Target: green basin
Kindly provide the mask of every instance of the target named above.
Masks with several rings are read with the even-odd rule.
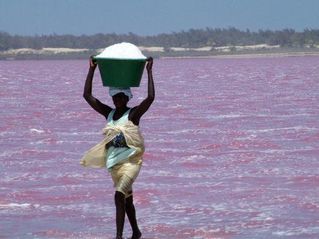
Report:
[[[103,86],[110,87],[124,87],[122,88],[131,87],[139,87],[143,72],[146,61],[146,59],[121,59],[99,58],[94,57],[93,60],[97,62],[101,76],[103,84]]]

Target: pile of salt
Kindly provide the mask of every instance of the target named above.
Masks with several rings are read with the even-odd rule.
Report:
[[[138,47],[133,44],[125,42],[120,43],[116,44],[115,44],[108,47],[103,50],[103,52],[96,56],[94,57],[97,58],[101,58],[120,59],[146,59],[146,58],[139,49]]]

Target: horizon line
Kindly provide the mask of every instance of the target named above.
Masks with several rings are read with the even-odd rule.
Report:
[[[6,31],[0,29],[0,33],[5,34],[7,34],[11,36],[32,37],[53,36],[63,36],[67,35],[76,36],[92,36],[101,34],[104,35],[133,35],[141,37],[155,37],[161,35],[179,34],[180,33],[189,32],[193,30],[195,31],[204,30],[229,30],[233,29],[238,31],[243,32],[257,33],[261,31],[266,31],[277,32],[289,30],[287,31],[293,31],[297,33],[301,33],[307,31],[315,31],[319,30],[319,28],[313,28],[307,27],[302,30],[302,31],[287,27],[286,28],[278,29],[265,29],[261,28],[257,30],[249,30],[251,29],[247,28],[244,30],[234,27],[230,26],[228,27],[217,27],[211,28],[213,27],[195,28],[189,28],[188,30],[172,31],[168,33],[169,32],[164,32],[151,35],[147,35],[139,34],[133,32],[121,33],[117,33],[113,32],[105,33],[100,32],[89,34],[84,33],[80,34],[64,33],[49,33],[40,34],[36,33],[32,35],[26,34],[22,34],[10,33]]]

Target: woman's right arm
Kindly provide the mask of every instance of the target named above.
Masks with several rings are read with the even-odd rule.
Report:
[[[102,103],[92,95],[92,84],[94,73],[95,70],[97,65],[93,61],[91,56],[90,61],[90,67],[87,76],[84,88],[83,96],[90,106],[99,113],[106,117],[107,117],[110,112],[111,112],[112,108]]]

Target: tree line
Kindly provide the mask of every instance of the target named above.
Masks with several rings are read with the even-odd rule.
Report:
[[[229,28],[221,28],[191,29],[187,31],[175,32],[150,36],[141,36],[133,33],[123,34],[117,34],[113,33],[109,34],[82,35],[78,36],[70,35],[59,35],[55,34],[49,35],[39,35],[31,36],[11,35],[5,32],[0,32],[0,50],[2,51],[10,49],[27,48],[39,49],[49,47],[56,48],[83,48],[92,49],[105,48],[106,46],[125,41],[141,46],[160,46],[165,48],[174,47],[194,48],[208,46],[214,47],[223,46],[237,46],[261,44],[276,45],[283,47],[294,47],[298,48],[319,46],[319,30],[313,29],[306,29],[299,33],[293,29],[273,30],[257,30],[259,31],[241,30],[231,27]]]

